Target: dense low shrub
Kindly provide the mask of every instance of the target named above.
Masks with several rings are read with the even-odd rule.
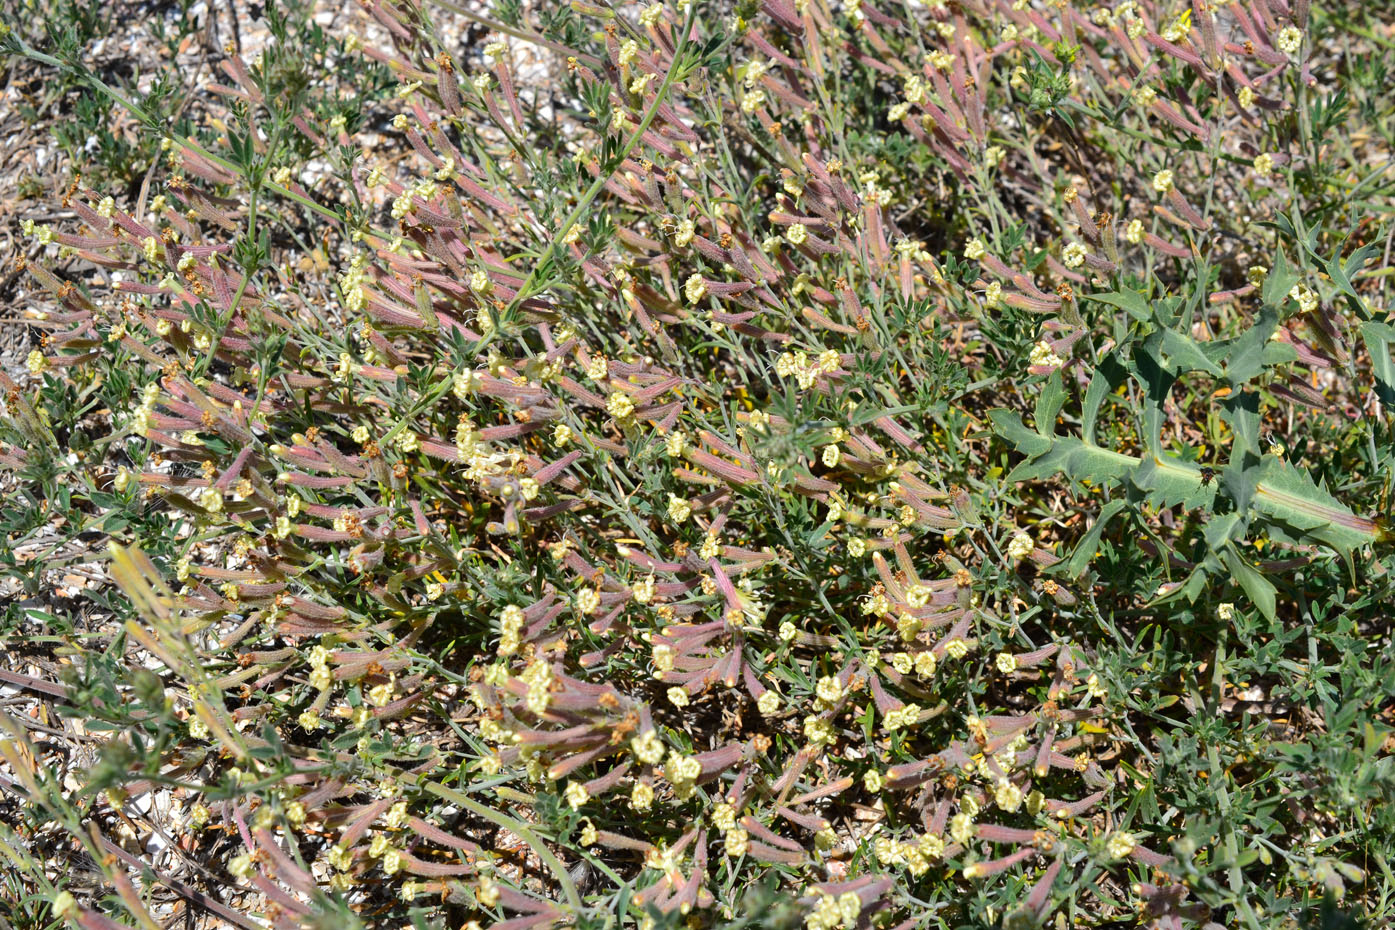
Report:
[[[180,125],[12,22],[6,52],[44,64],[140,122],[158,161],[135,196],[74,183],[61,199],[78,221],[24,230],[48,251],[27,270],[52,296],[26,384],[8,380],[0,459],[19,488],[3,510],[7,577],[39,599],[53,563],[18,555],[43,534],[95,551],[109,581],[87,592],[93,627],[16,597],[5,612],[8,633],[64,641],[60,712],[102,736],[99,761],[74,785],[41,763],[35,735],[11,723],[5,786],[28,804],[4,850],[51,903],[25,913],[154,926],[152,892],[170,887],[194,910],[242,926],[643,926],[1286,926],[1343,919],[1323,895],[1379,922],[1391,917],[1390,524],[1395,329],[1389,308],[1390,29],[1353,6],[1311,9],[1305,0],[1084,5],[1003,0],[549,5],[533,14],[370,0],[371,28],[330,38],[299,12],[267,5],[272,42],[250,61],[230,50]],[[110,840],[156,797],[173,802],[179,879]],[[103,870],[103,889],[75,895],[35,850],[55,828]],[[475,44],[462,15],[490,28]]]

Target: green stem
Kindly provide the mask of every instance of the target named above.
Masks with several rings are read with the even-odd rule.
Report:
[[[567,233],[576,223],[637,145],[657,115],[659,109],[679,75],[682,59],[688,47],[697,6],[693,4],[683,26],[683,37],[675,51],[662,83],[636,129],[614,160],[610,168],[600,173],[565,220],[517,292],[505,314],[506,320],[511,320],[518,307],[536,292],[538,272],[548,265]]]
[[[579,61],[593,67],[600,66],[602,61],[593,57],[579,53],[565,45],[548,39],[539,34],[526,31],[486,17],[450,0],[430,0],[433,4],[457,14],[470,21],[486,27],[492,31],[545,47],[565,55],[575,57]]]
[[[554,855],[528,825],[521,821],[474,801],[463,793],[437,782],[423,782],[422,787],[429,793],[459,806],[520,837],[554,874],[563,892],[574,911],[581,911],[583,904],[576,887],[563,863]]]
[[[133,101],[103,81],[89,70],[38,51],[15,36],[19,53],[30,59],[76,75],[113,100],[143,123],[156,129],[164,137],[176,142],[217,166],[235,174],[238,169],[232,161],[207,149],[189,137],[180,134],[167,127],[159,126],[149,113]],[[289,198],[325,218],[345,223],[345,216],[272,181],[264,181],[265,186],[279,195]],[[373,233],[385,239],[392,238],[393,233],[372,229]]]

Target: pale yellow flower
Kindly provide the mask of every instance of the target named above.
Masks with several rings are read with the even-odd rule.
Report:
[[[565,799],[572,810],[577,810],[589,800],[590,796],[585,786],[578,782],[572,781],[567,784],[564,793]]]
[[[1031,536],[1025,532],[1019,532],[1012,537],[1007,548],[1007,555],[1014,560],[1020,560],[1030,555],[1035,548],[1035,544]]]
[[[701,301],[708,291],[706,283],[700,274],[693,274],[686,281],[684,287],[685,294],[689,302],[694,304]]]
[[[611,394],[607,400],[607,411],[618,420],[626,419],[634,413],[635,406],[631,396],[618,391]]]
[[[1120,859],[1126,857],[1136,848],[1137,844],[1133,835],[1125,831],[1118,831],[1111,835],[1107,842],[1107,849],[1111,856]]]
[[[691,516],[692,508],[689,501],[676,495],[670,494],[667,509],[667,515],[674,524],[681,524]]]

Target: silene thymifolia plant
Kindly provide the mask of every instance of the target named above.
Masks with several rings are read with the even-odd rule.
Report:
[[[178,132],[75,56],[53,57],[9,29],[4,51],[75,76],[160,139],[161,158],[135,202],[75,182],[60,198],[72,221],[23,229],[42,252],[25,270],[48,293],[25,385],[6,377],[0,460],[30,504],[61,492],[65,531],[98,539],[113,630],[100,649],[72,646],[58,700],[108,734],[99,761],[76,792],[38,765],[33,734],[11,726],[5,783],[100,863],[102,891],[81,896],[49,881],[52,914],[87,927],[158,925],[149,892],[159,886],[233,926],[805,926],[813,930],[971,926],[1277,926],[1374,867],[1334,841],[1371,807],[1328,808],[1318,768],[1290,776],[1250,734],[1244,752],[1173,719],[1186,712],[1219,721],[1247,649],[1301,677],[1331,657],[1290,634],[1320,590],[1341,591],[1350,616],[1388,596],[1392,391],[1387,232],[1389,133],[1341,138],[1316,29],[1331,40],[1353,17],[1293,0],[1083,3],[782,0],[500,7],[489,18],[448,2],[365,0],[363,26],[336,39],[268,4],[271,42],[253,58],[226,50],[190,133]],[[139,797],[174,798],[176,841],[199,863],[197,879],[170,879],[110,839]],[[34,512],[6,518],[13,547],[46,525]],[[1216,800],[1180,806],[1204,778]],[[468,45],[465,18],[488,34]]]

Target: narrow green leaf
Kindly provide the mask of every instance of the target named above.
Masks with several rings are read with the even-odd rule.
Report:
[[[921,409],[914,405],[902,405],[888,408],[859,409],[850,420],[850,425],[862,425],[884,417],[893,417],[915,412]]]
[[[1146,403],[1142,405],[1143,435],[1149,454],[1157,456],[1162,453],[1161,434],[1166,418],[1165,412],[1176,377],[1162,362],[1162,337],[1160,333],[1154,333],[1143,341],[1134,354],[1136,377],[1146,389]]]
[[[1100,362],[1092,378],[1085,397],[1082,409],[1082,439],[1088,444],[1094,444],[1096,439],[1096,425],[1099,411],[1103,401],[1119,387],[1128,378],[1128,370],[1120,363],[1117,349],[1107,354]]]
[[[1395,343],[1395,327],[1388,324],[1371,321],[1360,324],[1360,328],[1363,341],[1372,359],[1372,370],[1377,382],[1377,395],[1385,405],[1395,405],[1395,361],[1392,361],[1391,348]]]
[[[1096,554],[1103,531],[1112,519],[1125,508],[1127,501],[1120,499],[1115,499],[1106,503],[1092,526],[1077,543],[1071,555],[1064,565],[1064,570],[1069,577],[1078,578],[1084,573]]]
[[[1265,279],[1262,290],[1262,298],[1264,303],[1272,307],[1277,307],[1286,299],[1289,292],[1298,279],[1298,275],[1289,265],[1282,247],[1279,251],[1274,268],[1270,270]]]
[[[1062,384],[1061,374],[1059,370],[1051,373],[1043,384],[1035,407],[1035,419],[1037,431],[1040,435],[1049,437],[1055,434],[1055,422],[1066,398],[1066,392]]]
[[[1340,292],[1360,302],[1360,298],[1353,285],[1351,278],[1362,270],[1368,260],[1380,252],[1379,243],[1371,242],[1353,251],[1344,263],[1340,260],[1341,247],[1338,248],[1332,259],[1325,263],[1328,277],[1338,286]]]
[[[1264,616],[1271,621],[1275,618],[1277,609],[1277,591],[1273,584],[1269,581],[1237,551],[1233,545],[1228,545],[1221,553],[1222,560],[1230,571],[1232,576],[1259,609]]]

